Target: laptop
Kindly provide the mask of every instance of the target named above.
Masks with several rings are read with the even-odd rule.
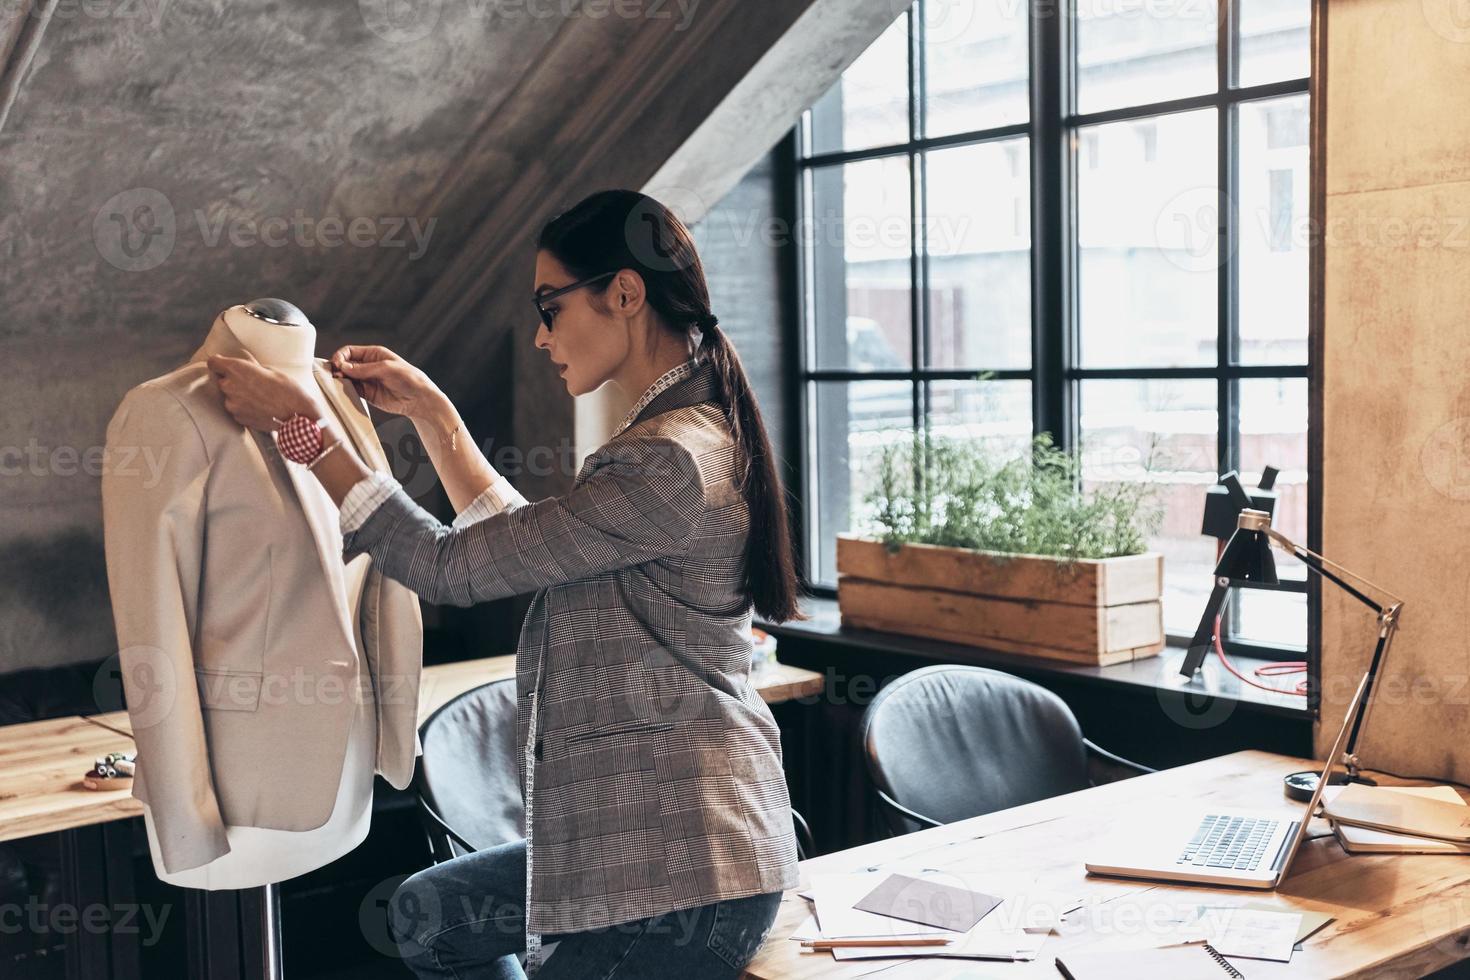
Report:
[[[1310,818],[1317,810],[1330,775],[1341,756],[1352,720],[1356,715],[1367,684],[1365,675],[1348,707],[1344,720],[1328,755],[1317,789],[1305,810],[1294,818],[1277,810],[1242,810],[1222,808],[1196,808],[1144,826],[1126,837],[1104,845],[1096,860],[1084,862],[1090,874],[1273,890],[1285,877],[1306,833]]]

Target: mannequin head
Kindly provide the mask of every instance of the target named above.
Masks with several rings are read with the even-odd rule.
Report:
[[[285,300],[266,298],[231,307],[222,312],[216,322],[222,321],[239,343],[263,365],[293,372],[309,371],[314,353],[316,337],[314,326],[300,309]]]

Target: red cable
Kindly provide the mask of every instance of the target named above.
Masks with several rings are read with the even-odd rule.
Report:
[[[1295,690],[1286,690],[1262,684],[1252,680],[1241,674],[1229,660],[1224,650],[1221,638],[1223,634],[1222,628],[1223,610],[1216,615],[1214,634],[1214,648],[1221,662],[1230,673],[1243,683],[1253,687],[1273,693],[1285,695],[1307,696],[1309,679],[1304,679],[1297,684]],[[1308,672],[1308,664],[1303,661],[1272,663],[1255,668],[1253,672],[1258,677],[1285,675]],[[1217,561],[1222,554],[1226,543],[1220,540],[1217,544]]]
[[[1285,695],[1307,696],[1308,679],[1304,679],[1298,683],[1295,690],[1286,690],[1259,683],[1248,678],[1239,672],[1226,656],[1221,639],[1221,628],[1223,614],[1217,614],[1215,624],[1214,647],[1221,662],[1230,673],[1243,683],[1270,692]],[[1306,672],[1307,666],[1305,662],[1283,662],[1259,667],[1252,672],[1259,676],[1272,676]]]

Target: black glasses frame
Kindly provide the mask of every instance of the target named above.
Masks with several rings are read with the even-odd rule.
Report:
[[[614,270],[577,281],[571,284],[543,293],[534,294],[533,300],[542,321],[549,332],[553,329],[553,319],[551,313],[543,307],[543,303],[615,275],[620,270]]]

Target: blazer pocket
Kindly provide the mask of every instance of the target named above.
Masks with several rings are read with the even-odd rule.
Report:
[[[195,675],[202,707],[215,710],[257,711],[262,685],[262,671],[247,671],[222,668],[195,667]]]
[[[655,734],[670,731],[676,726],[671,722],[659,722],[655,723],[637,721],[633,722],[621,722],[606,726],[565,736],[564,741],[569,744],[598,740],[624,734]]]

